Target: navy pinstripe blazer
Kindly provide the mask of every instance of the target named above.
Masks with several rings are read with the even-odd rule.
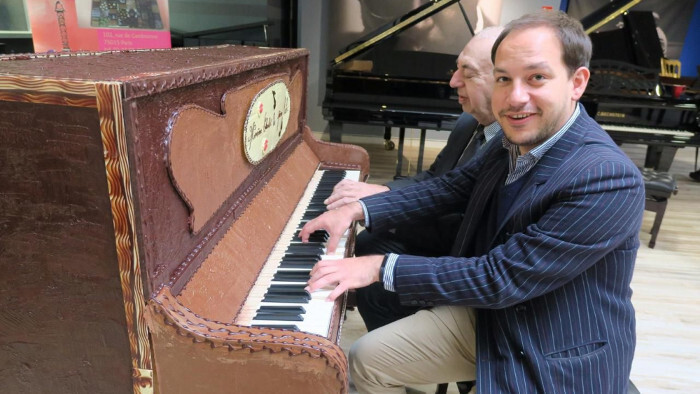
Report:
[[[581,114],[571,127],[536,165],[498,229],[497,234],[485,247],[474,242],[489,216],[483,214],[495,188],[502,186],[509,159],[500,137],[492,139],[473,161],[442,176],[409,187],[363,199],[367,206],[372,230],[394,227],[423,217],[440,215],[450,211],[466,211],[454,250],[457,257],[430,258],[402,255],[395,266],[395,286],[402,303],[427,306],[449,304],[477,307],[477,388],[480,393],[626,393],[635,344],[635,320],[630,285],[635,261],[644,202],[643,181],[637,168],[581,107]]]

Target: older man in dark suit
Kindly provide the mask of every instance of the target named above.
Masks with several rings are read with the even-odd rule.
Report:
[[[456,90],[459,102],[465,112],[460,116],[444,147],[428,170],[409,178],[400,179],[381,185],[345,180],[336,185],[332,194],[325,202],[330,210],[367,196],[412,185],[418,182],[441,176],[470,160],[482,146],[501,130],[491,109],[491,96],[493,89],[493,64],[490,57],[490,50],[503,27],[489,27],[482,30],[469,41],[457,58],[457,66],[449,85]],[[462,213],[450,213],[413,226],[392,228],[385,231],[363,231],[356,238],[355,256],[387,253],[408,254],[427,256],[441,256],[449,253],[462,219]],[[400,304],[395,293],[385,291],[379,282],[358,290],[356,294],[357,306],[368,330],[370,331],[416,312],[420,307]]]
[[[335,298],[349,288],[358,288],[380,280],[387,290],[395,291],[403,304],[433,306],[360,337],[351,350],[350,366],[356,387],[363,393],[402,393],[406,384],[477,379],[477,391],[483,393],[624,393],[627,388],[636,340],[630,284],[639,242],[638,236],[644,205],[644,185],[638,169],[578,103],[588,83],[591,45],[579,22],[560,12],[543,12],[522,17],[509,23],[493,47],[495,85],[491,106],[505,134],[492,140],[473,160],[443,176],[404,189],[375,195],[326,213],[305,225],[301,238],[322,227],[331,233],[329,249],[334,250],[338,239],[353,220],[364,220],[371,231],[403,225],[447,212],[466,212],[450,256],[436,258],[393,254],[320,262],[313,268],[308,290],[336,284],[329,298]]]

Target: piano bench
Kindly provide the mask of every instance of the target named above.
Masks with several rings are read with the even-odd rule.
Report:
[[[650,233],[651,237],[649,244],[649,248],[654,248],[656,240],[666,208],[668,200],[672,194],[677,194],[677,185],[675,179],[668,173],[645,168],[640,170],[644,179],[646,196],[645,205],[645,210],[651,211],[655,212],[655,219]]]
[[[471,393],[472,389],[475,385],[476,382],[473,381],[469,382],[461,382],[457,383],[458,392],[461,394],[467,394]],[[448,383],[442,383],[437,386],[435,394],[447,394],[448,387]]]

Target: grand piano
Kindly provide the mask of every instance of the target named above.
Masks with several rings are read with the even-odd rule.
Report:
[[[631,143],[648,145],[644,167],[668,172],[678,148],[700,146],[700,117],[698,109],[700,95],[687,94],[674,97],[671,90],[672,85],[690,83],[686,80],[659,76],[662,52],[653,17],[650,12],[631,10],[642,0],[615,0],[580,20],[593,41],[593,58],[591,62],[591,77],[586,91],[581,101],[589,113],[611,136],[618,144]],[[624,24],[622,28],[605,31],[596,31],[621,15]]]
[[[594,58],[591,64],[592,77],[589,86],[581,101],[589,112],[618,143],[635,143],[648,145],[645,167],[667,171],[678,148],[700,145],[700,129],[698,117],[698,96],[684,95],[674,99],[666,85],[689,83],[659,76],[661,50],[652,13],[632,10],[643,0],[612,0],[580,20],[594,43]],[[392,46],[401,33],[427,18],[454,7],[462,7],[456,0],[433,0],[425,4],[353,43],[331,61],[328,70],[323,111],[324,117],[329,123],[331,141],[341,141],[342,124],[360,124],[384,126],[387,150],[394,147],[390,140],[392,127],[399,127],[399,148],[396,175],[401,175],[402,144],[405,128],[421,129],[418,168],[420,172],[426,130],[451,130],[461,111],[448,82],[455,65],[455,54],[449,54],[394,50]],[[624,20],[624,28],[606,31],[597,31],[620,17]],[[474,35],[469,20],[463,12],[469,34]]]
[[[397,176],[401,173],[403,142],[406,128],[421,129],[421,137],[417,170],[421,170],[423,150],[426,130],[451,130],[462,111],[449,84],[456,62],[456,53],[442,53],[395,49],[401,34],[415,32],[416,25],[442,12],[451,12],[464,18],[464,40],[473,35],[473,30],[465,12],[458,0],[431,0],[389,23],[382,26],[349,45],[329,63],[326,82],[326,92],[323,104],[323,114],[329,125],[331,141],[341,142],[343,124],[360,124],[384,127],[385,148],[389,150],[395,148],[391,138],[391,128],[399,127],[399,142]]]

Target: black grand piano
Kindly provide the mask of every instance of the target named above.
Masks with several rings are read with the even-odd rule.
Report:
[[[674,97],[671,90],[672,85],[690,85],[692,80],[660,76],[662,53],[654,19],[650,11],[635,11],[630,9],[642,0],[614,0],[581,20],[593,43],[593,58],[590,65],[591,77],[585,93],[581,100],[589,113],[611,136],[618,143],[634,143],[648,145],[644,167],[668,172],[678,148],[700,146],[700,115],[697,108],[700,103],[698,92],[688,89],[689,93]],[[606,31],[596,32],[600,28],[617,17],[622,15],[623,27]]]
[[[412,11],[351,44],[329,64],[322,114],[329,123],[331,141],[340,141],[342,124],[348,123],[384,126],[385,148],[392,149],[391,127],[399,127],[399,150],[396,176],[401,175],[402,144],[405,128],[421,129],[421,141],[417,171],[421,170],[422,155],[426,130],[451,130],[462,111],[448,82],[455,67],[456,54],[449,54],[394,50],[392,44],[398,35],[420,22],[450,7],[459,7],[466,23],[464,42],[474,34],[471,25],[458,0],[430,0]],[[635,143],[648,145],[645,167],[668,171],[677,148],[700,145],[699,94],[688,94],[674,98],[666,87],[675,84],[690,84],[688,80],[659,77],[661,50],[652,13],[631,10],[643,0],[613,0],[580,20],[591,37],[594,46],[590,83],[581,101],[588,111],[618,143]],[[596,31],[615,19],[622,15],[624,28],[600,32]]]
[[[474,33],[465,11],[458,0],[431,0],[347,46],[342,52],[331,61],[327,73],[325,98],[322,105],[324,118],[328,121],[331,141],[341,142],[342,124],[361,124],[384,127],[385,148],[389,150],[395,148],[391,138],[391,128],[399,128],[399,144],[396,176],[400,176],[403,152],[403,141],[406,128],[421,129],[421,135],[417,171],[421,171],[426,130],[451,130],[462,111],[454,91],[448,84],[456,66],[457,52],[448,54],[432,52],[394,49],[401,34],[450,7],[457,7],[464,20],[464,44]],[[457,11],[453,8],[449,12]]]

